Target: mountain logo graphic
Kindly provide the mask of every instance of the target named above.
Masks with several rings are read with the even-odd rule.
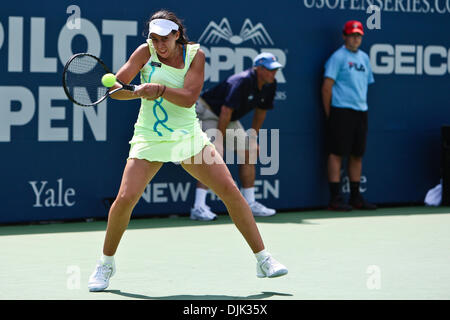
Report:
[[[252,41],[254,45],[273,45],[274,43],[262,23],[254,25],[248,17],[244,22],[239,34],[234,35],[229,22],[227,18],[223,18],[219,24],[211,21],[203,32],[198,41],[200,43],[208,44],[207,43],[216,44],[223,39],[234,45],[238,45],[246,41]]]

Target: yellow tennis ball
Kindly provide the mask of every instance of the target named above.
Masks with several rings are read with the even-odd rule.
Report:
[[[116,77],[115,75],[111,73],[108,73],[104,75],[103,76],[101,80],[101,81],[104,86],[109,88],[110,87],[114,86],[114,85],[116,82]]]

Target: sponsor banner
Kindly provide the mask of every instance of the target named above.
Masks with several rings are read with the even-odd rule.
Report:
[[[361,11],[368,11],[375,7],[382,12],[403,13],[430,14],[435,14],[446,15],[450,14],[450,0],[301,0],[305,8],[323,10],[338,10]]]
[[[450,48],[439,45],[415,45],[399,44],[393,45],[385,43],[378,43],[372,45],[370,49],[371,64],[375,74],[417,75],[444,76],[450,74]]]
[[[263,126],[266,132],[258,142],[265,147],[257,162],[256,197],[267,206],[282,210],[325,206],[328,200],[326,164],[325,124],[320,97],[323,67],[329,56],[342,45],[342,27],[346,20],[360,19],[366,29],[361,49],[369,55],[376,82],[369,87],[369,132],[360,190],[375,203],[421,202],[427,190],[438,183],[440,176],[440,128],[450,117],[448,90],[450,78],[450,39],[444,31],[450,28],[450,0],[338,0],[260,1],[257,6],[253,2],[231,1],[224,3],[201,1],[189,3],[167,0],[164,7],[175,12],[184,20],[190,40],[199,42],[206,56],[204,89],[210,88],[231,75],[251,67],[253,58],[261,52],[272,52],[284,66],[276,75],[278,85],[273,110],[269,111]],[[82,108],[72,104],[65,95],[61,81],[64,64],[72,54],[85,51],[99,56],[116,73],[137,47],[145,41],[145,20],[161,7],[139,0],[125,10],[119,1],[112,0],[107,7],[96,1],[50,1],[38,3],[20,0],[4,4],[0,13],[0,145],[1,159],[0,199],[4,205],[0,211],[0,223],[93,218],[106,218],[108,209],[118,190],[140,104],[138,100],[122,101],[108,99],[93,108]],[[196,181],[178,165],[170,163],[164,166],[145,190],[134,212],[134,216],[188,214],[194,200]],[[218,197],[211,193],[207,201],[213,210],[223,212],[225,208]],[[252,127],[252,113],[240,120],[246,130]],[[238,166],[235,162],[228,167],[239,186]],[[342,192],[348,194],[348,174],[344,169]]]

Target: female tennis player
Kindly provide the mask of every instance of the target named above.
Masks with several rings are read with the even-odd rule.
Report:
[[[201,128],[196,116],[195,104],[203,87],[205,56],[198,44],[188,42],[183,25],[173,12],[162,10],[153,14],[148,23],[149,33],[147,41],[136,49],[129,59],[117,73],[116,77],[125,83],[130,83],[140,71],[141,83],[134,92],[122,90],[112,95],[112,98],[123,100],[141,98],[141,106],[130,145],[130,150],[117,197],[110,209],[102,255],[89,279],[88,285],[89,291],[102,291],[108,287],[110,279],[115,272],[114,256],[122,236],[128,225],[132,211],[148,184],[165,162],[181,162],[182,167],[191,175],[214,191],[224,203],[231,218],[256,256],[258,277],[275,277],[287,274],[287,268],[275,260],[266,250],[249,206],[241,194],[223,160]]]

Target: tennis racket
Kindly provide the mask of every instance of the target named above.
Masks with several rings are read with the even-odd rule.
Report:
[[[81,106],[86,107],[94,106],[104,101],[107,97],[116,92],[122,90],[134,91],[136,86],[126,84],[117,79],[116,82],[122,86],[112,90],[102,85],[101,80],[104,74],[111,73],[109,69],[101,59],[88,53],[79,53],[74,55],[69,59],[64,68],[62,81],[64,90],[68,98],[74,103]]]

